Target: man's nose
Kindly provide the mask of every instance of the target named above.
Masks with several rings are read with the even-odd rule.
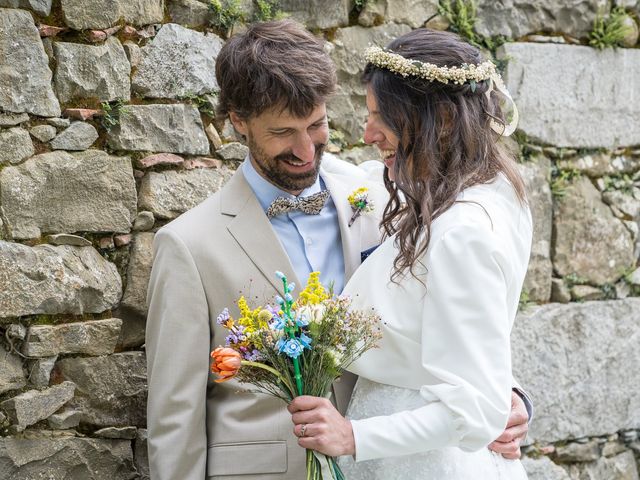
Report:
[[[306,162],[309,162],[313,160],[315,156],[315,146],[312,139],[309,135],[305,133],[297,139],[293,149],[293,154],[300,159]]]

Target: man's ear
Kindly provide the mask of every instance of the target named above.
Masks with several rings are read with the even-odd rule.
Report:
[[[238,115],[236,112],[231,111],[229,114],[229,118],[235,129],[239,133],[245,137],[247,136],[248,129],[247,120]]]

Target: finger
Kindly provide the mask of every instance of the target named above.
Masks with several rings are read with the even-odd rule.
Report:
[[[517,439],[522,440],[526,435],[528,431],[528,424],[525,423],[508,428],[494,441],[501,442],[509,442]]]
[[[298,411],[310,410],[326,404],[326,403],[330,403],[327,399],[319,397],[307,396],[300,396],[293,399],[287,407],[290,413],[294,413]]]
[[[315,414],[315,410],[310,411],[301,411],[297,412],[292,415],[292,422],[296,425],[314,423],[314,420],[317,419],[317,415]]]
[[[302,423],[304,424],[298,424],[294,426],[294,434],[295,436],[301,438],[314,436],[310,433],[314,430],[311,426],[313,424],[306,424]]]
[[[507,424],[507,428],[514,425],[518,425],[523,423],[527,423],[529,418],[524,402],[518,394],[512,391],[512,406]]]
[[[519,458],[521,454],[519,444],[519,442],[493,442],[487,447],[491,450],[502,455],[506,458],[512,459]]]

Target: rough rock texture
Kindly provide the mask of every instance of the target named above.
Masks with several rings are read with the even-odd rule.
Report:
[[[422,27],[428,19],[437,14],[438,8],[438,0],[368,0],[358,18],[358,22],[364,26],[372,26],[382,21],[390,23],[399,23],[406,24],[414,28]]]
[[[167,7],[172,22],[192,28],[204,27],[208,25],[212,16],[206,3],[196,0],[169,0]]]
[[[636,80],[640,75],[640,49],[607,49],[602,51],[584,46],[523,43],[509,43],[502,46],[498,56],[509,59],[505,81],[520,110],[519,129],[532,138],[560,147],[607,148],[640,144],[640,129],[630,127],[636,124],[636,115],[640,107],[640,85]]]
[[[153,250],[152,248],[154,233],[139,233],[135,237],[131,251],[127,275],[127,285],[122,299],[121,306],[128,308],[137,314],[146,317],[147,311],[146,300],[147,288],[150,275],[153,258]]]
[[[575,465],[571,467],[572,478],[576,478],[579,480],[599,480],[603,479],[620,480],[638,480],[639,476],[633,453],[628,451],[619,455],[609,458],[601,458],[596,462],[586,464],[582,466]]]
[[[73,122],[70,126],[55,137],[51,142],[51,147],[55,150],[64,150],[79,151],[88,149],[98,138],[98,132],[91,124],[83,122]]]
[[[111,130],[108,140],[109,145],[115,150],[152,151],[201,155],[209,154],[209,143],[205,133],[199,111],[191,105],[174,104],[176,105],[135,105],[128,106],[126,112],[121,115],[119,125]]]
[[[15,239],[37,238],[44,232],[63,232],[70,233],[80,231],[98,232],[103,231],[126,232],[130,230],[136,207],[136,191],[131,164],[128,157],[115,157],[98,150],[90,150],[73,155],[65,152],[53,152],[36,156],[18,166],[4,168],[0,173],[0,198],[9,230]]]
[[[25,9],[29,9],[42,16],[48,16],[50,13],[52,4],[52,0],[0,0],[0,7],[20,8]]]
[[[29,130],[29,133],[35,138],[40,141],[44,143],[48,142],[53,139],[57,135],[57,131],[55,127],[50,125],[37,125]]]
[[[238,142],[233,142],[222,145],[216,152],[217,155],[224,160],[229,161],[233,160],[240,161],[245,159],[249,153],[249,148],[246,146]]]
[[[67,381],[60,384],[41,391],[37,390],[31,390],[4,401],[0,405],[4,412],[6,412],[10,421],[19,431],[23,430],[27,427],[47,418],[69,401],[73,397],[75,386],[72,382]]]
[[[531,301],[542,302],[547,302],[551,294],[551,287],[552,265],[550,257],[553,209],[552,195],[549,185],[549,178],[551,167],[550,161],[541,156],[519,165],[519,170],[524,179],[532,215],[534,228],[531,255],[527,275],[522,289],[527,292]]]
[[[346,0],[279,0],[280,10],[288,13],[294,19],[304,24],[310,29],[326,29],[344,26],[349,23],[349,12],[353,2]]]
[[[149,480],[150,476],[149,471],[149,465],[147,443],[148,434],[146,429],[138,429],[134,446],[134,459],[137,470],[141,476],[141,480]]]
[[[45,387],[49,385],[50,381],[50,374],[57,359],[57,355],[52,357],[41,358],[29,361],[29,383],[36,387]]]
[[[94,98],[100,101],[110,101],[118,99],[130,100],[130,90],[129,77],[131,68],[123,47],[117,38],[109,37],[103,44],[97,46],[63,42],[54,42],[54,50],[57,61],[57,66],[54,77],[56,93],[61,102],[65,103],[86,98]]]
[[[122,285],[122,281],[115,266],[107,261],[91,247],[82,247],[39,245],[33,247],[0,241],[0,317],[14,317],[26,315],[66,313],[70,314],[99,313],[115,307],[120,300]]]
[[[634,261],[634,244],[630,234],[621,221],[614,217],[611,211],[602,201],[599,192],[586,177],[578,177],[567,187],[565,195],[557,199],[554,214],[553,263],[557,273],[563,276],[575,274],[583,280],[597,284],[612,283],[619,279],[625,270],[629,268]]]
[[[68,480],[129,480],[134,467],[130,440],[120,440],[66,437],[56,438],[19,438],[5,437],[0,439],[0,478],[16,480],[48,479],[55,480],[61,479]]]
[[[331,56],[337,67],[338,83],[338,89],[336,93],[328,102],[328,115],[333,126],[344,131],[348,143],[355,143],[360,139],[364,131],[364,118],[366,113],[365,96],[365,91],[360,79],[365,63],[362,53],[371,43],[382,47],[393,39],[409,31],[409,27],[405,25],[387,24],[376,27],[366,28],[355,26],[337,30],[333,42],[329,46],[331,50]]]
[[[528,309],[519,315],[512,333],[513,372],[525,389],[535,393],[536,419],[531,423],[526,443],[541,443],[606,434],[615,431],[640,428],[640,396],[629,394],[629,386],[637,383],[636,375],[640,368],[640,352],[636,347],[640,338],[640,298],[629,298],[624,300],[589,302],[565,305],[553,304]]]
[[[122,19],[128,24],[143,25],[162,22],[164,15],[164,0],[101,0],[89,2],[85,0],[61,0],[62,10],[66,24],[75,30],[94,29],[104,29],[112,26]]]
[[[4,9],[0,8],[0,50],[3,56],[3,67],[0,71],[0,110],[18,113],[25,112],[42,116],[59,116],[61,112],[59,103],[54,94],[51,84],[52,74],[48,64],[49,60],[47,56],[32,17],[28,12],[21,10]]]
[[[197,169],[186,171],[149,172],[143,177],[139,195],[139,209],[151,211],[156,218],[167,219],[175,218],[180,214],[197,205],[219,189],[231,175],[232,171],[225,167],[220,169]]]
[[[6,351],[3,348],[0,352],[0,394],[10,390],[16,390],[26,386],[26,378],[22,366],[22,361],[19,356]]]
[[[499,0],[478,0],[478,19],[474,28],[480,35],[489,37],[499,35],[515,39],[528,34],[545,32],[550,33],[561,32],[577,38],[587,37],[593,26],[594,19],[599,12],[603,11],[607,5],[607,0]]]
[[[132,87],[139,95],[152,98],[176,98],[216,91],[218,87],[215,76],[215,62],[223,43],[222,39],[214,34],[204,34],[188,29],[176,24],[166,24],[160,30],[152,42],[142,49],[142,58],[132,79]]]
[[[523,465],[527,473],[528,480],[570,480],[569,474],[560,466],[556,465],[548,458],[544,456],[536,459],[525,457],[522,460]]]
[[[14,164],[18,163],[34,154],[35,150],[31,139],[27,130],[17,127],[4,130],[0,130],[0,165],[9,163]]]
[[[119,337],[122,324],[121,319],[110,319],[70,323],[59,325],[41,325],[29,327],[29,334],[24,345],[24,354],[31,357],[48,357],[60,354],[83,354],[97,356],[111,354],[114,350]]]
[[[146,360],[143,352],[125,352],[102,357],[68,358],[58,361],[54,370],[54,376],[59,379],[73,381],[77,386],[74,398],[69,402],[69,406],[82,412],[84,423],[105,427],[117,425],[145,426],[146,422]]]
[[[0,112],[0,127],[6,127],[11,126],[18,125],[25,122],[29,120],[29,115],[25,113],[18,113]]]

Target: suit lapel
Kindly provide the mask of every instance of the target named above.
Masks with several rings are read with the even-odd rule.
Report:
[[[245,179],[240,168],[226,185],[221,203],[222,213],[236,217],[227,226],[229,232],[264,277],[278,292],[282,292],[282,282],[274,275],[277,270],[282,271],[290,281],[300,284],[292,265],[269,221],[255,195]]]
[[[353,212],[347,198],[355,188],[353,186],[353,181],[346,181],[341,176],[334,174],[330,174],[321,170],[321,176],[325,183],[330,193],[338,214],[345,268],[345,282],[349,279],[361,263],[360,258],[360,253],[362,230],[362,224],[357,219],[352,226],[348,228],[348,224]]]

